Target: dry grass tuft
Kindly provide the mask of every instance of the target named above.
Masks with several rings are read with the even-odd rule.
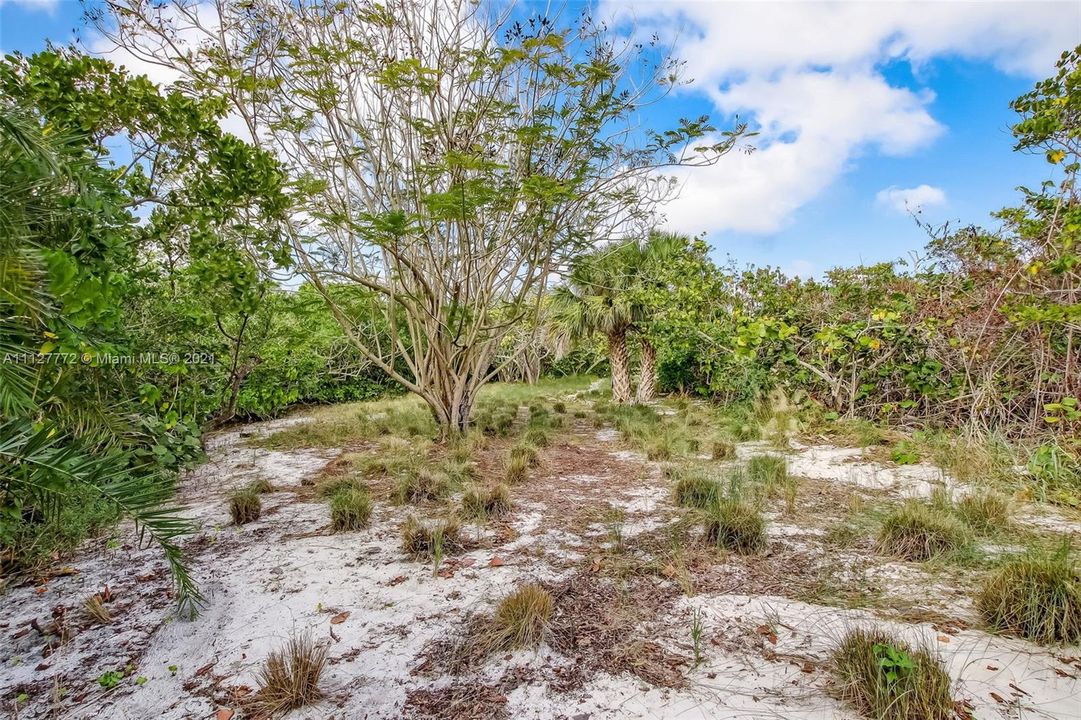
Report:
[[[521,455],[515,456],[512,455],[508,460],[505,467],[505,480],[508,484],[512,485],[521,483],[528,479],[529,471],[529,462],[527,458]]]
[[[265,494],[274,492],[274,486],[265,478],[259,478],[248,485],[250,490],[258,494]]]
[[[761,512],[749,504],[731,499],[725,499],[708,508],[705,523],[705,534],[709,542],[722,549],[730,550],[743,554],[755,553],[766,546],[765,520]]]
[[[420,560],[439,559],[448,551],[460,547],[460,534],[461,526],[458,518],[450,518],[427,524],[411,514],[401,526],[402,548],[410,557]]]
[[[967,531],[963,523],[940,507],[915,501],[909,501],[892,511],[884,520],[878,536],[878,545],[882,552],[901,558],[914,561],[928,560],[944,553],[961,549],[968,542]]]
[[[421,467],[403,472],[396,480],[393,499],[400,504],[415,503],[438,500],[449,494],[451,487],[450,479],[444,472],[428,467]]]
[[[537,448],[533,445],[527,442],[519,442],[510,448],[508,457],[510,462],[514,462],[518,458],[524,459],[527,465],[535,467],[539,464],[539,454]]]
[[[314,702],[323,696],[318,686],[327,661],[327,646],[317,645],[307,636],[292,636],[282,649],[271,653],[258,673],[260,688],[256,696],[256,701],[260,709],[269,716],[279,715]]]
[[[550,437],[548,431],[540,427],[533,426],[527,429],[522,438],[524,443],[540,448],[547,447],[550,443]]]
[[[735,446],[731,443],[722,439],[715,439],[711,445],[711,456],[713,460],[725,460],[735,457]]]
[[[83,609],[87,616],[95,622],[102,625],[109,624],[112,620],[111,614],[104,604],[101,595],[96,593],[85,598],[83,602]]]
[[[1000,495],[991,491],[976,493],[971,493],[961,498],[955,509],[956,513],[969,527],[980,533],[987,534],[1006,527],[1009,523],[1009,506],[1007,500]]]
[[[340,489],[331,496],[330,505],[332,529],[336,532],[360,530],[369,524],[373,508],[371,497],[367,489],[356,485],[350,485]]]
[[[834,680],[842,699],[850,703],[864,716],[878,720],[953,720],[954,712],[950,678],[940,663],[924,650],[914,650],[905,643],[883,632],[856,629],[849,632],[832,654]]]
[[[554,612],[554,599],[547,589],[535,583],[528,583],[519,587],[501,601],[482,640],[484,646],[490,652],[537,647],[543,638]]]
[[[1069,545],[1065,544],[1060,550],[1054,553],[1031,552],[1006,564],[989,577],[975,598],[976,608],[990,627],[996,630],[1012,633],[1042,644],[1076,644],[1081,642],[1081,574],[1071,558]]]
[[[261,501],[258,494],[249,488],[245,488],[236,491],[230,496],[229,505],[230,514],[234,524],[241,525],[257,520],[261,514]]]
[[[465,517],[482,520],[486,518],[498,516],[510,511],[512,504],[509,487],[501,483],[486,489],[475,486],[466,489],[461,500],[462,513]]]

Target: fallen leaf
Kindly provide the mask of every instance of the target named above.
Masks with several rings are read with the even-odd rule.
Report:
[[[219,708],[215,714],[215,720],[230,720],[234,717],[235,713],[231,708]]]
[[[497,556],[493,556],[489,561],[488,565],[491,567],[496,567],[503,566],[504,562],[501,558]]]
[[[213,667],[216,661],[213,661],[199,668],[195,671],[194,675],[198,677],[206,675]]]
[[[1029,696],[1030,694],[1012,682],[1008,684],[1011,688],[1024,695]]]
[[[398,575],[387,582],[387,586],[395,586],[403,582],[407,579],[405,575]]]
[[[938,635],[937,638],[938,641],[944,643],[948,643],[950,642],[950,638],[948,636],[944,635]]]
[[[986,669],[990,671],[996,671],[1000,669],[996,666],[988,665],[987,664]]]
[[[470,567],[474,565],[477,559],[473,558],[466,558],[461,561],[460,565],[463,567]]]
[[[330,623],[333,625],[342,624],[350,615],[350,611],[343,611],[333,616],[330,620]]]
[[[991,692],[990,695],[995,701],[1001,704],[1005,704],[1006,702],[1001,696],[994,692]]]
[[[805,662],[801,668],[802,672],[807,673],[812,673],[814,670],[814,665],[809,662]]]

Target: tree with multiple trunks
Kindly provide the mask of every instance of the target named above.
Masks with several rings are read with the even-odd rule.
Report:
[[[746,128],[718,133],[703,116],[659,133],[637,127],[638,113],[680,83],[681,65],[659,45],[625,42],[589,16],[528,15],[527,8],[457,0],[324,3],[320,0],[195,1],[108,0],[97,24],[120,47],[147,62],[167,66],[189,92],[224,99],[257,144],[276,154],[286,171],[294,205],[283,227],[301,274],[321,293],[353,344],[365,357],[428,404],[445,435],[466,429],[478,390],[502,370],[499,349],[506,334],[534,310],[552,274],[599,239],[650,225],[655,207],[674,192],[664,167],[714,162],[736,145]],[[366,288],[383,322],[371,323],[372,311],[356,315],[337,303],[331,288],[344,282]]]

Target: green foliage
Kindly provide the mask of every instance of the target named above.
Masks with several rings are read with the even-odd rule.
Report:
[[[673,481],[673,498],[677,505],[701,509],[706,509],[718,503],[724,497],[724,488],[719,481],[707,475],[704,470],[695,467],[669,466],[664,473]]]

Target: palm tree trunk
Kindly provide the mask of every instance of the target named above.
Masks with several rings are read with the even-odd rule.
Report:
[[[656,395],[657,376],[656,357],[656,349],[647,338],[641,336],[641,359],[639,383],[637,390],[636,402],[643,403],[651,401]]]
[[[622,330],[608,334],[609,355],[612,377],[612,385],[613,401],[619,404],[623,404],[629,402],[631,398],[631,389],[628,353],[626,342],[626,333],[623,329]]]

